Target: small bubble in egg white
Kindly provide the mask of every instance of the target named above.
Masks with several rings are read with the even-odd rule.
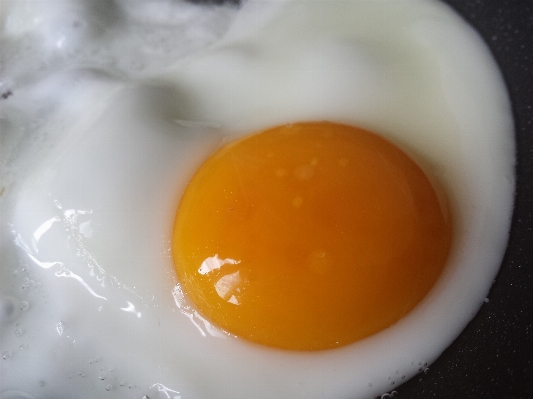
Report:
[[[8,360],[11,356],[11,352],[9,351],[4,351],[2,354],[3,361],[4,360]]]
[[[105,391],[111,391],[112,389],[112,385],[111,384],[107,384],[105,389],[107,390]]]
[[[423,370],[424,374],[428,374],[430,370],[429,368],[426,368]]]
[[[14,334],[18,337],[22,336],[23,332],[20,328],[16,328],[18,329],[15,329]]]
[[[65,330],[65,324],[61,321],[56,325],[56,329],[59,335],[62,336]]]
[[[21,350],[25,350],[28,349],[28,345],[27,344],[24,344],[20,345],[19,349]]]
[[[22,301],[20,304],[20,310],[23,311],[27,310],[29,307],[29,303],[26,301]]]

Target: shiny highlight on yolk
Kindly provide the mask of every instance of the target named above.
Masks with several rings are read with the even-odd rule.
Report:
[[[431,289],[445,265],[451,242],[451,223],[439,197],[423,171],[401,150],[377,135],[354,127],[326,122],[312,122],[281,126],[252,135],[223,146],[201,166],[189,184],[179,206],[174,229],[173,254],[180,284],[188,297],[209,321],[236,335],[267,346],[293,350],[319,350],[342,346],[361,339],[390,326],[415,307]]]

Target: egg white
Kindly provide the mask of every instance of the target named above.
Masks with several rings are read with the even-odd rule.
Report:
[[[484,43],[457,15],[440,3],[432,1],[397,2],[293,1],[260,2],[250,0],[240,9],[228,32],[211,46],[193,45],[194,51],[169,55],[143,58],[146,68],[137,73],[123,67],[131,61],[133,44],[126,37],[139,25],[152,28],[168,41],[173,35],[161,28],[162,13],[141,23],[139,9],[116,2],[110,28],[103,33],[94,27],[101,11],[87,2],[79,18],[88,13],[87,28],[68,50],[72,59],[62,55],[56,39],[39,42],[31,34],[47,32],[40,23],[3,25],[7,44],[27,40],[55,62],[44,72],[19,75],[13,63],[1,82],[15,94],[2,102],[0,122],[9,145],[2,153],[1,241],[0,318],[1,326],[0,395],[46,397],[233,398],[369,398],[391,390],[431,363],[457,336],[479,308],[498,269],[506,243],[512,206],[514,152],[510,108],[501,76]],[[196,167],[223,142],[240,135],[284,123],[312,120],[328,120],[356,125],[378,132],[401,146],[441,182],[448,195],[454,223],[454,242],[447,269],[433,290],[415,310],[391,328],[362,341],[340,349],[311,353],[279,351],[254,345],[217,330],[180,299],[170,252],[172,226],[179,198]],[[103,57],[88,63],[83,45],[120,50],[111,66]],[[14,4],[7,10],[19,18],[29,11]],[[66,3],[58,2],[55,19]],[[104,37],[119,37],[107,45]]]

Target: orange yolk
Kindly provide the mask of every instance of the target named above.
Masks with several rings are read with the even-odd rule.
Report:
[[[395,323],[422,300],[437,280],[446,262],[451,240],[451,222],[434,188],[420,167],[401,150],[377,135],[354,127],[326,122],[313,122],[281,126],[252,135],[223,146],[202,165],[190,182],[180,203],[174,227],[173,254],[179,281],[185,293],[205,318],[233,334],[263,345],[292,350],[320,350],[346,345],[375,333]]]

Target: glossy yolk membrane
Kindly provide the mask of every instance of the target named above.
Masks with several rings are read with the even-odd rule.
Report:
[[[174,229],[173,254],[180,284],[187,296],[207,319],[233,334],[264,345],[291,350],[319,350],[342,346],[364,338],[393,324],[415,307],[431,289],[445,265],[451,241],[451,224],[444,200],[418,165],[397,147],[377,135],[354,127],[326,122],[312,122],[281,126],[252,135],[223,146],[202,165],[190,182],[179,206]]]

